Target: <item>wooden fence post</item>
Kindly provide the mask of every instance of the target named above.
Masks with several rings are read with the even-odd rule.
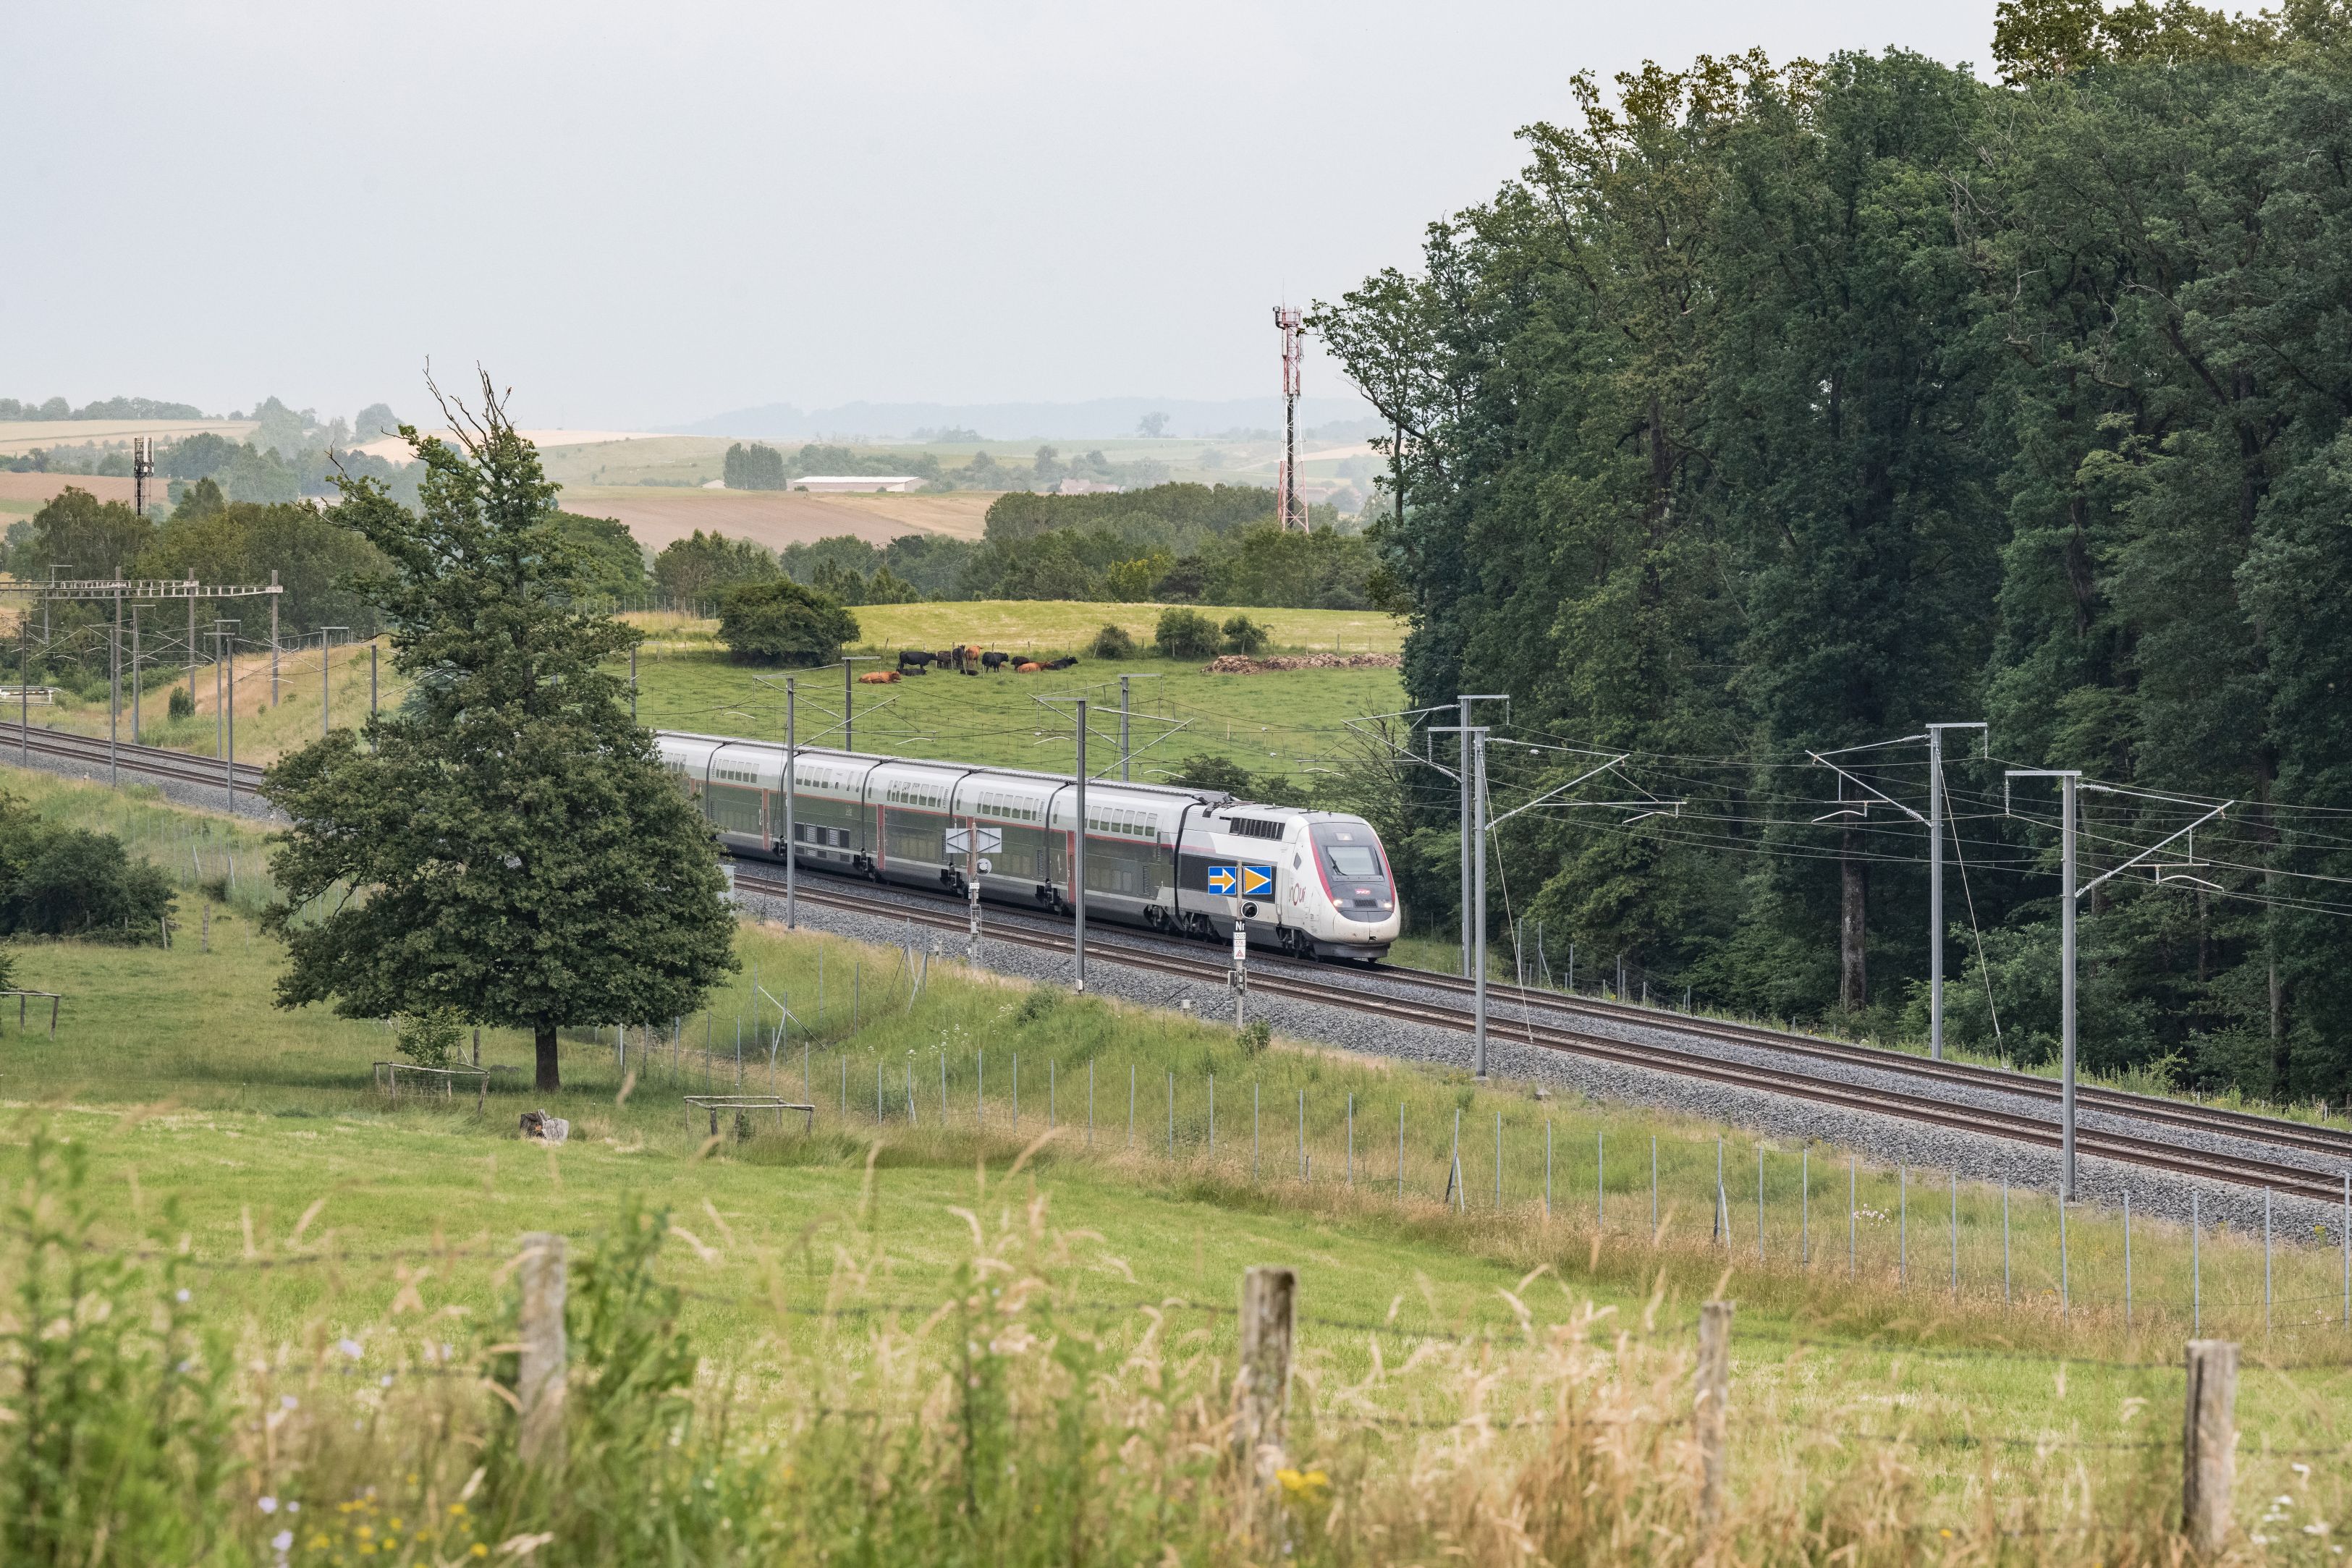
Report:
[[[1702,1310],[1695,1408],[1695,1426],[1701,1461],[1701,1490],[1698,1508],[1701,1531],[1712,1531],[1720,1519],[1726,1463],[1727,1401],[1729,1386],[1732,1303],[1719,1301],[1704,1303]]]
[[[2238,1346],[2233,1342],[2192,1339],[2186,1346],[2187,1390],[2184,1428],[2184,1486],[2183,1531],[2193,1552],[2207,1558],[2220,1554],[2231,1523],[2234,1469],[2234,1406],[2238,1365]]]
[[[1236,1456],[1263,1481],[1279,1466],[1285,1411],[1291,1368],[1297,1284],[1296,1270],[1285,1267],[1253,1266],[1244,1274],[1240,1322],[1241,1344],[1235,1435]]]
[[[564,1458],[563,1427],[568,1353],[565,1322],[567,1268],[565,1238],[558,1233],[527,1233],[520,1264],[520,1453],[525,1463],[561,1468]]]

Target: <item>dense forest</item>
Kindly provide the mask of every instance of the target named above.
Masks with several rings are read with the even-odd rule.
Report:
[[[2297,0],[2263,18],[2091,0],[2020,0],[1999,8],[1997,84],[1901,51],[1775,67],[1755,53],[1576,84],[1573,120],[1528,129],[1526,170],[1486,201],[1433,225],[1417,273],[1383,272],[1316,313],[1315,325],[1393,432],[1374,544],[1411,617],[1406,683],[1420,705],[1496,692],[1490,787],[1499,811],[1597,768],[1600,775],[1499,830],[1504,895],[1557,968],[1573,941],[1591,973],[1616,964],[1718,1005],[1923,1034],[1927,931],[1926,725],[1985,720],[1990,736],[1949,731],[1944,789],[1949,1028],[1959,1040],[2036,1061],[2054,1051],[2058,1019],[2057,799],[2050,779],[2007,780],[2010,768],[2079,768],[2084,883],[2230,802],[2225,813],[2081,897],[2084,1060],[2274,1096],[2352,1099],[2352,12],[2339,0]],[[1424,772],[1422,831],[1407,847],[1433,890],[1451,888],[1453,784]]]

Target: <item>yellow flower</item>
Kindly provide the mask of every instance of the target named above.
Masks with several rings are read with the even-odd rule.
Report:
[[[1329,1485],[1328,1476],[1318,1469],[1303,1473],[1294,1469],[1285,1468],[1277,1471],[1276,1478],[1285,1490],[1296,1498],[1310,1500]]]
[[[461,1502],[457,1502],[449,1505],[446,1511],[453,1517],[464,1517],[468,1511],[465,1504]]]
[[[489,1553],[489,1549],[485,1543],[476,1542],[471,1549],[471,1554],[476,1557],[487,1557]]]

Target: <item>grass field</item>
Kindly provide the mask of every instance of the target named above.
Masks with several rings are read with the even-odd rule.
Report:
[[[2069,1216],[2070,1276],[2062,1311],[2053,1208],[2040,1196],[2011,1197],[2012,1301],[2003,1301],[1998,1189],[1959,1188],[1960,1292],[1948,1290],[1948,1186],[1937,1174],[1860,1167],[1851,1273],[1843,1151],[1767,1144],[1759,1256],[1755,1140],[1706,1124],[1281,1041],[1253,1056],[1230,1029],[972,974],[952,960],[747,925],[735,982],[672,1030],[569,1038],[563,1092],[541,1098],[502,1072],[479,1118],[469,1099],[385,1101],[368,1066],[391,1053],[383,1026],[268,1005],[278,955],[251,918],[269,891],[250,827],[12,769],[10,784],[57,818],[121,830],[184,885],[174,946],[21,946],[19,984],[66,995],[58,1038],[9,1027],[0,1055],[11,1150],[46,1125],[87,1149],[107,1239],[180,1245],[196,1269],[198,1302],[253,1343],[373,1357],[434,1336],[480,1343],[506,1311],[505,1261],[521,1231],[606,1232],[625,1193],[667,1212],[676,1235],[658,1263],[708,1363],[874,1401],[946,1352],[914,1326],[971,1287],[977,1259],[1022,1253],[1094,1343],[1129,1355],[1164,1332],[1194,1372],[1232,1354],[1234,1291],[1251,1262],[1301,1269],[1301,1402],[1323,1413],[1301,1444],[1335,1473],[1356,1440],[1418,1474],[1463,1443],[1465,1410],[1540,1415],[1568,1345],[1629,1331],[1614,1354],[1630,1378],[1653,1341],[1673,1364],[1701,1298],[1738,1299],[1735,1485],[1757,1506],[1838,1518],[1838,1489],[1866,1474],[1909,1490],[1905,1527],[1999,1546],[2009,1531],[2158,1518],[2179,1399],[2186,1237],[2144,1221],[2134,1237],[2137,1312],[2121,1321],[2119,1224],[2088,1209]],[[2265,1332],[2260,1250],[2248,1238],[2208,1231],[2202,1245],[2203,1330],[2245,1339],[2241,1497],[2293,1522],[2328,1519],[2345,1497],[2340,1463],[2315,1486],[2301,1454],[2346,1452],[2351,1389],[2333,1249],[2283,1248]],[[810,1096],[816,1132],[712,1141],[678,1096],[735,1084]],[[572,1120],[572,1139],[556,1150],[515,1142],[514,1114],[538,1104]],[[330,1399],[304,1356],[261,1351],[276,1383]],[[1719,1136],[1733,1212],[1729,1246],[1710,1236]],[[1486,1464],[1526,1461],[1530,1437],[1505,1427],[1480,1439]],[[485,1065],[526,1069],[524,1037],[487,1030]],[[1377,1423],[1433,1422],[1424,1449]],[[1466,1200],[1447,1202],[1457,1127]],[[1607,1213],[1595,1223],[1595,1156],[1605,1153]]]
[[[1206,674],[1199,663],[1156,658],[1101,662],[1083,655],[1078,666],[1042,675],[935,674],[853,692],[857,747],[989,765],[1067,770],[1075,766],[1075,699],[1091,700],[1089,770],[1098,772],[1118,757],[1118,676],[1131,676],[1132,778],[1162,779],[1195,753],[1232,758],[1255,772],[1309,776],[1355,741],[1342,720],[1403,706],[1401,681],[1394,669],[1288,671],[1253,674]],[[650,642],[640,664],[640,716],[660,727],[782,738],[784,674],[731,664],[709,639],[709,623],[647,616]],[[860,608],[866,647],[889,664],[898,647],[935,648],[962,642],[1050,657],[1086,647],[1105,622],[1120,623],[1148,643],[1159,606],[1017,601]],[[1246,613],[1270,626],[1278,651],[1393,651],[1399,634],[1388,617],[1343,612],[1210,610],[1211,614]],[[839,745],[842,686],[836,674],[799,675],[801,734],[809,744]]]
[[[1108,664],[1087,659],[1071,670],[1041,676],[915,676],[886,688],[857,687],[856,718],[860,747],[989,764],[1066,769],[1074,764],[1073,698],[1117,709],[1118,674],[1129,674],[1139,716],[1131,727],[1135,778],[1160,777],[1196,752],[1231,757],[1257,772],[1307,773],[1349,743],[1342,717],[1391,711],[1403,705],[1395,670],[1305,670],[1246,675],[1204,675],[1199,664],[1149,657]],[[650,726],[782,737],[783,673],[732,664],[715,640],[715,623],[663,613],[629,616],[648,634],[639,663],[639,716]],[[1148,645],[1159,606],[1005,601],[860,608],[864,651],[889,664],[899,648],[974,642],[1050,656],[1086,647],[1106,621],[1119,623]],[[264,764],[320,733],[321,660],[316,642],[278,653],[277,702],[271,703],[270,654],[248,652],[236,660],[236,758]],[[1209,609],[1211,615],[1247,614],[1271,629],[1276,652],[1393,652],[1402,639],[1396,622],[1373,612]],[[198,670],[192,718],[168,718],[169,683],[144,689],[141,739],[207,757],[220,754],[214,674]],[[372,694],[369,646],[337,643],[328,666],[334,721],[348,724],[365,713]],[[837,744],[842,692],[837,674],[798,676],[810,744]],[[34,723],[86,734],[107,733],[107,704],[67,695],[56,708],[33,710]],[[375,700],[392,706],[404,688],[379,639]],[[1092,741],[1104,763],[1117,757],[1117,719],[1094,715]],[[129,682],[120,734],[131,738]]]

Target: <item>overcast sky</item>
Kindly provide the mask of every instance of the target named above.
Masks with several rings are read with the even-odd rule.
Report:
[[[523,423],[625,429],[679,423],[750,403],[1227,396],[1271,392],[1278,373],[1270,306],[1333,296],[1382,265],[1412,266],[1424,223],[1485,195],[1519,165],[1516,128],[1569,113],[1568,78],[1760,46],[1774,58],[1898,45],[1985,69],[1994,0],[1710,0],[1128,5],[612,3],[327,5],[19,0],[9,7],[0,82],[13,151],[0,183],[0,396],[167,397],[225,412],[271,393],[334,414],[381,398],[413,414],[425,361],[457,379],[478,360],[515,390]],[[1342,390],[1316,362],[1307,391]]]

